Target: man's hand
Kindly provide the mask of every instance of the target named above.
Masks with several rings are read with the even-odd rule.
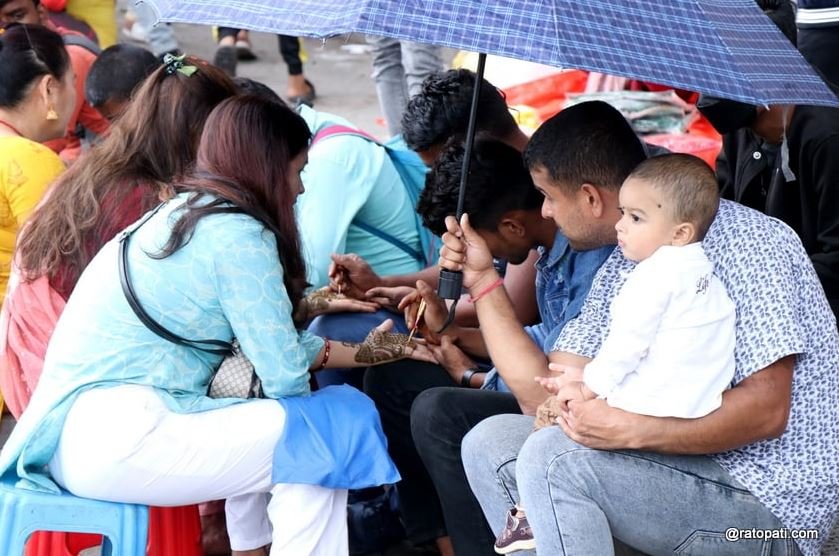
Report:
[[[330,288],[349,297],[366,301],[365,293],[369,290],[383,285],[382,279],[375,273],[367,262],[356,254],[333,254],[328,273],[330,281]]]
[[[636,448],[632,445],[633,432],[638,415],[614,408],[608,405],[604,399],[597,398],[586,401],[568,401],[566,410],[560,410],[560,415],[556,418],[556,422],[569,438],[589,448],[605,450],[630,449]]]
[[[476,367],[475,362],[453,343],[452,339],[447,335],[440,336],[440,345],[428,345],[437,361],[447,372],[455,383],[459,385],[466,370]]]
[[[425,299],[426,309],[418,325],[418,333],[430,343],[439,344],[440,340],[436,332],[442,328],[447,318],[448,310],[445,303],[428,284],[421,280],[416,282],[417,288],[412,293],[404,297],[397,308],[404,312],[405,322],[409,329],[413,328],[415,324],[420,301]],[[447,327],[447,333],[456,337],[453,333],[455,327]]]
[[[449,270],[463,272],[463,286],[469,289],[480,289],[487,286],[497,279],[497,274],[494,269],[492,256],[484,240],[470,225],[468,215],[464,213],[459,224],[453,216],[447,217],[445,222],[448,231],[442,236],[443,246],[440,251],[440,266]]]

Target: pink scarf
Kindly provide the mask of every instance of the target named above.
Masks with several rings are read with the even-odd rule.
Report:
[[[5,301],[0,312],[0,390],[11,413],[18,419],[28,404],[42,371],[48,343],[66,302],[50,285],[46,275],[31,282],[21,281],[18,270],[13,268],[8,287]]]

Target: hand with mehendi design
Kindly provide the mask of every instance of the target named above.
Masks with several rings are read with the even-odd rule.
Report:
[[[418,360],[430,362],[437,362],[428,348],[420,341],[408,341],[408,335],[390,332],[394,323],[388,319],[369,333],[362,343],[357,345],[358,350],[355,355],[355,362],[374,365],[395,361],[407,357]],[[355,347],[355,344],[343,343],[349,347]]]
[[[379,305],[374,302],[349,298],[345,295],[336,293],[329,286],[313,291],[304,298],[301,303],[304,307],[306,320],[322,314],[345,312],[374,312],[379,309]]]

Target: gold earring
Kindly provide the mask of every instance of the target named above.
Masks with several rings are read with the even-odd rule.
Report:
[[[58,114],[52,106],[50,106],[47,111],[46,116],[46,120],[50,121],[54,121],[59,119],[59,115]]]

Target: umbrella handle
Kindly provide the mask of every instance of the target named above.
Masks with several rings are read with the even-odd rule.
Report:
[[[441,268],[439,277],[437,294],[441,299],[454,300],[458,300],[462,294],[463,274],[459,271],[453,271]]]
[[[454,319],[457,304],[462,294],[463,273],[458,271],[453,271],[445,269],[441,269],[438,284],[438,296],[442,299],[448,299],[453,301],[448,313],[446,320],[441,328],[434,332],[438,335],[450,326]]]

